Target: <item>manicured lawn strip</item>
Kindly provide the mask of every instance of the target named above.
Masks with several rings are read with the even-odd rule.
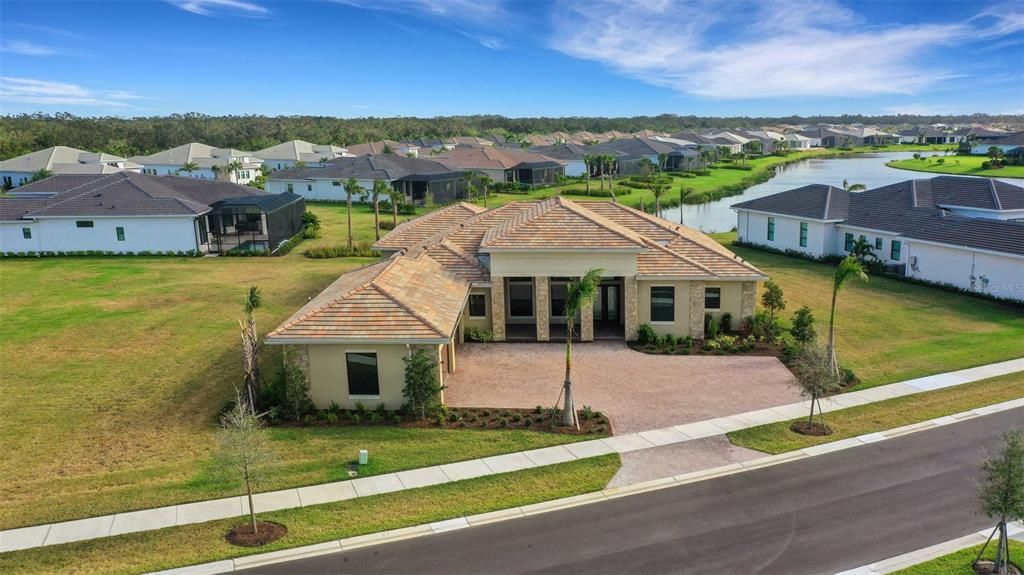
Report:
[[[823,437],[804,436],[790,431],[789,427],[795,420],[764,425],[727,433],[732,444],[772,454],[777,454],[866,434],[890,429],[1006,401],[1024,396],[1024,373],[1016,373],[949,388],[896,398],[840,410],[825,414],[825,420],[834,433]]]
[[[1012,178],[1024,178],[1024,166],[1007,166],[995,169],[982,169],[982,163],[991,160],[986,156],[954,156],[925,156],[920,160],[915,159],[897,160],[887,162],[887,166],[900,169],[944,174],[984,176]],[[941,164],[937,161],[940,159],[944,160]]]
[[[891,575],[976,575],[971,566],[981,549],[981,545],[968,548],[915,565],[895,572]],[[1009,544],[1011,562],[1017,565],[1024,565],[1024,543],[1010,539]],[[993,540],[985,554],[984,559],[994,560],[995,550],[995,540]]]
[[[53,573],[78,574],[123,574],[145,572],[266,552],[514,507],[596,491],[604,488],[620,466],[619,455],[613,454],[561,464],[400,492],[298,509],[260,514],[260,518],[285,524],[289,531],[286,537],[262,548],[248,549],[233,546],[225,542],[224,535],[228,528],[245,521],[239,518],[15,552],[0,555],[0,571],[8,575]]]
[[[837,348],[840,362],[854,370],[861,380],[860,389],[1016,358],[1024,356],[1024,316],[1005,305],[888,278],[875,276],[866,283],[858,282],[847,284],[839,297],[837,309]],[[834,267],[799,259],[731,245],[735,232],[711,235],[766,273],[784,289],[788,308],[781,314],[786,328],[794,311],[805,304],[813,310],[819,335],[826,334],[831,298]]]

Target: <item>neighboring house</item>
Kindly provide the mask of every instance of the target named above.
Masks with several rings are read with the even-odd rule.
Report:
[[[273,171],[294,167],[296,163],[301,162],[309,167],[319,166],[322,162],[334,159],[338,157],[347,157],[354,156],[345,148],[339,146],[314,144],[301,140],[293,140],[253,152],[256,157],[260,158],[269,169]]]
[[[256,189],[231,183],[173,176],[159,177],[128,172],[106,175],[59,175],[25,185],[19,197],[0,198],[0,253],[99,251],[125,253],[181,251],[220,252],[237,247],[273,251],[284,241],[301,232],[304,203],[301,197],[293,194],[275,195]]]
[[[392,154],[407,157],[418,157],[420,149],[418,145],[390,140],[383,140],[379,141],[353,145],[346,147],[349,153],[356,156],[380,154]]]
[[[386,181],[393,189],[403,191],[407,201],[419,204],[425,203],[427,194],[431,194],[434,201],[441,205],[465,198],[465,184],[463,171],[451,169],[435,161],[392,154],[372,154],[353,157],[342,157],[327,162],[321,167],[293,168],[272,173],[267,180],[266,190],[276,193],[294,192],[310,200],[333,201],[347,201],[345,183],[353,178],[365,191],[363,196],[353,197],[353,201],[364,202],[370,199],[369,193],[376,180]]]
[[[486,139],[472,136],[457,136],[448,139],[447,144],[454,146],[490,147],[494,146],[494,142]]]
[[[152,175],[168,175],[211,180],[219,180],[239,184],[249,184],[260,175],[263,161],[251,152],[215,147],[200,143],[189,143],[150,155],[136,156],[129,159],[142,166],[142,173]]]
[[[794,150],[807,150],[813,148],[813,138],[808,137],[796,132],[786,133],[784,137],[788,144],[789,149]]]
[[[34,174],[45,169],[53,174],[108,174],[127,170],[137,172],[141,170],[141,166],[120,157],[109,154],[89,152],[65,146],[55,146],[24,155],[0,161],[0,185],[5,189],[16,188],[30,182]]]
[[[640,163],[645,158],[658,166],[661,153],[671,157],[671,164],[665,169],[690,169],[696,163],[694,159],[699,154],[679,152],[683,149],[672,144],[644,137],[628,137],[630,138],[611,140],[595,147],[616,151],[621,156],[616,174],[625,175],[640,173],[644,169]]]
[[[610,339],[634,340],[639,324],[650,324],[658,333],[703,338],[705,315],[731,314],[735,325],[754,314],[757,282],[767,279],[763,273],[702,233],[612,202],[574,202],[558,196],[539,202],[515,202],[489,210],[461,202],[401,225],[374,246],[383,253],[383,261],[346,273],[266,336],[266,344],[290,346],[308,378],[312,400],[322,408],[334,402],[345,408],[380,403],[393,410],[403,404],[404,361],[413,350],[424,349],[440,364],[441,380],[456,369],[457,352],[467,328],[491,330],[495,340],[551,341],[564,335],[567,318],[563,317],[568,282],[594,268],[601,268],[604,276],[592,305],[584,308],[578,320],[580,340]]]
[[[851,193],[831,186],[811,185],[736,204],[738,240],[783,250],[793,250],[817,257],[846,254],[860,237],[868,241],[879,260],[901,275],[1012,299],[1024,300],[1024,189],[992,179],[948,176],[930,179],[910,180],[862,192]]]
[[[1013,149],[1024,145],[1024,132],[1020,132],[1006,135],[1002,137],[979,142],[972,146],[971,150],[971,154],[988,155],[990,147],[996,147],[1005,153]]]
[[[486,148],[459,146],[430,158],[453,170],[477,172],[488,176],[496,183],[520,183],[535,187],[555,184],[560,176],[565,176],[565,164],[552,158],[532,151],[516,150],[505,148]]]
[[[530,149],[531,151],[549,158],[562,162],[564,165],[564,175],[571,177],[581,177],[585,175],[587,171],[587,167],[584,158],[588,155],[600,153],[599,151],[590,146],[573,143],[564,143],[550,146],[542,146]]]

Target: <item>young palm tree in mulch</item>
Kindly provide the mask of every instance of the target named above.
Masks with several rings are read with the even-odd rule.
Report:
[[[827,347],[831,369],[834,375],[838,378],[840,371],[835,349],[835,322],[837,298],[840,291],[850,279],[857,279],[863,281],[869,281],[862,265],[856,257],[851,255],[843,259],[839,264],[834,275],[833,292],[832,296]]]
[[[564,404],[562,424],[579,430],[579,420],[574,406],[571,373],[572,367],[572,343],[575,330],[574,319],[585,307],[592,305],[601,281],[602,269],[594,268],[586,272],[584,276],[578,280],[568,284],[563,316],[566,318],[566,355],[565,376],[562,393],[564,397]]]

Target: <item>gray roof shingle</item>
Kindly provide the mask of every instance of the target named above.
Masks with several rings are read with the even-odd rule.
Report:
[[[767,212],[819,220],[841,220],[847,218],[851,193],[838,187],[819,184],[812,184],[798,188],[732,205],[732,208]]]

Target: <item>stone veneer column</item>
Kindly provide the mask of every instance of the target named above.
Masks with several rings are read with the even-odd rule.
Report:
[[[580,328],[580,337],[582,341],[589,342],[594,341],[594,323],[593,304],[591,303],[582,307],[580,314],[581,323]]]
[[[755,312],[756,302],[757,283],[753,281],[742,282],[742,288],[740,308],[740,322],[737,326],[742,325],[742,323],[753,316]]]
[[[491,281],[492,285],[491,290],[491,319],[494,341],[505,341],[506,337],[505,320],[505,310],[504,277],[498,276],[492,276]]]
[[[534,313],[536,325],[536,337],[537,341],[545,342],[550,341],[549,327],[550,325],[550,310],[549,277],[534,277],[534,290],[535,300]]]
[[[705,290],[705,282],[701,281],[690,281],[689,320],[689,332],[690,336],[696,339],[704,339],[704,322],[705,308],[704,304]]]
[[[625,337],[627,341],[631,341],[636,340],[637,336],[638,320],[638,286],[636,276],[628,276],[623,279],[624,285],[624,303],[625,325]]]

